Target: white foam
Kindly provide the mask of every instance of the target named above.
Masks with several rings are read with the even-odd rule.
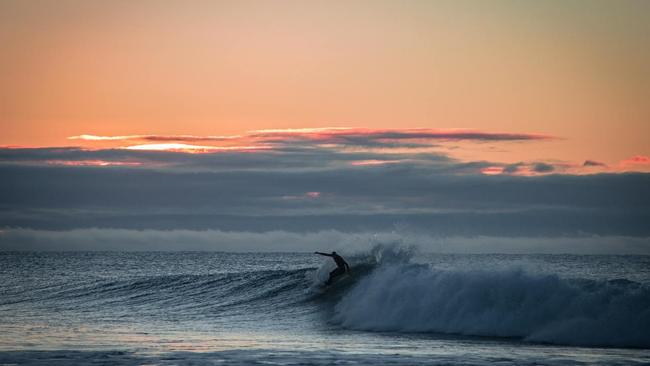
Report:
[[[381,266],[360,281],[336,306],[333,320],[348,328],[366,330],[412,332],[436,332],[486,336],[517,337],[527,340],[560,344],[650,347],[650,289],[640,284],[570,280],[551,275],[530,274],[522,270],[458,270],[448,271],[436,270],[424,265],[394,263]]]

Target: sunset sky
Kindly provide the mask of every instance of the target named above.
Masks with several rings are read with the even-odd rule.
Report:
[[[71,230],[79,228],[134,229],[133,222],[123,216],[130,199],[143,199],[137,229],[165,227],[154,215],[206,210],[206,215],[280,216],[305,215],[398,215],[357,224],[353,230],[373,229],[389,222],[419,222],[399,215],[429,215],[452,211],[467,214],[545,209],[543,216],[559,219],[554,209],[584,208],[587,216],[575,218],[575,226],[535,231],[538,215],[517,227],[486,222],[466,232],[463,225],[449,235],[593,235],[650,236],[641,226],[650,215],[648,187],[650,167],[650,1],[182,1],[134,1],[8,0],[0,2],[0,168],[2,172],[0,226],[10,230]],[[455,178],[463,184],[507,182],[506,186],[493,186],[495,198],[455,196]],[[221,196],[203,201],[192,187],[230,180],[234,186],[219,186]],[[236,224],[213,225],[186,219],[179,229],[244,229]],[[112,201],[98,198],[101,182],[117,179]],[[173,186],[160,186],[155,174],[190,175]],[[310,230],[343,229],[321,217]],[[603,229],[600,208],[603,215],[619,215],[610,229]],[[144,181],[161,195],[131,191]],[[265,222],[255,231],[296,228]],[[436,196],[427,196],[431,178],[438,183]],[[238,200],[225,192],[257,197],[255,201]],[[562,199],[539,194],[560,188]],[[388,184],[375,190],[367,184],[383,179]],[[54,183],[40,189],[37,179],[52,179]],[[250,177],[260,183],[240,192]],[[278,191],[269,191],[268,183],[285,185]],[[188,192],[187,200],[174,201],[181,191]],[[73,225],[79,218],[79,214],[90,221]]]
[[[534,133],[558,137],[557,141],[498,155],[493,158],[511,162],[529,159],[556,159],[569,162],[592,160],[613,164],[637,155],[650,155],[650,46],[650,4],[644,1],[548,1],[354,1],[350,2],[150,1],[63,1],[3,1],[0,5],[0,38],[3,56],[0,60],[2,145],[32,147],[77,145],[65,138],[83,134],[108,135],[154,134],[229,135],[260,129],[332,127],[470,129],[493,132]]]

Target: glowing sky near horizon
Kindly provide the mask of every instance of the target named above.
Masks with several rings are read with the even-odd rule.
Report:
[[[349,2],[251,1],[28,1],[10,0],[0,2],[0,146],[44,147],[49,146],[118,147],[175,145],[175,150],[264,148],[247,141],[250,131],[332,127],[359,127],[373,130],[436,129],[463,129],[491,133],[553,136],[547,140],[523,143],[457,144],[440,148],[455,158],[510,163],[534,160],[578,164],[588,161],[616,166],[618,170],[647,170],[650,153],[650,51],[650,1],[353,1]],[[132,136],[177,136],[175,141],[123,141],[109,137]],[[85,134],[110,138],[103,140],[67,139]],[[190,142],[182,136],[204,137]]]

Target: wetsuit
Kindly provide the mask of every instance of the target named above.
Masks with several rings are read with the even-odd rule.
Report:
[[[349,266],[345,260],[339,255],[335,253],[330,254],[318,252],[316,254],[332,257],[338,267],[329,273],[329,278],[326,282],[327,285],[331,284],[332,280],[336,277],[346,273],[349,269]]]
[[[337,265],[337,268],[330,272],[329,276],[330,276],[326,284],[330,284],[332,280],[336,277],[346,273],[346,268],[347,264],[343,258],[337,254],[336,254],[332,256]]]

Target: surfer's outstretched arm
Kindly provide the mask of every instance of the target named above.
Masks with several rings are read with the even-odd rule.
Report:
[[[314,254],[317,254],[330,257],[333,257],[333,255],[326,253],[318,252],[314,252]]]

